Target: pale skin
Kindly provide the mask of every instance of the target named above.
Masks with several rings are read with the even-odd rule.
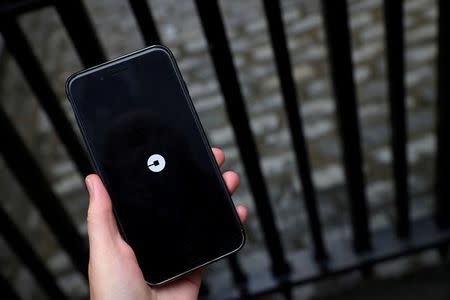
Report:
[[[86,183],[89,193],[89,205],[87,221],[90,251],[89,270],[90,300],[127,300],[131,299],[138,300],[163,300],[168,299],[175,300],[179,299],[186,300],[197,299],[201,281],[201,270],[195,271],[171,283],[158,287],[151,287],[146,284],[132,248],[125,242],[119,232],[112,210],[111,200],[100,178],[95,173],[86,177]],[[235,172],[229,171],[222,174],[230,194],[234,192],[239,185],[239,177]],[[223,164],[225,159],[224,154],[220,149],[213,148],[213,153],[219,166]],[[245,207],[238,205],[236,209],[241,221],[245,221],[248,215],[248,211]]]

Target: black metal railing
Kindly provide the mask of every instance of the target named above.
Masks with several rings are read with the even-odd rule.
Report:
[[[436,215],[411,222],[407,182],[405,90],[404,81],[404,38],[402,1],[383,1],[391,120],[394,183],[395,191],[396,227],[372,232],[369,227],[369,216],[366,196],[360,133],[351,53],[348,8],[345,0],[321,0],[332,83],[343,150],[343,162],[351,213],[352,241],[341,240],[325,245],[302,121],[282,17],[280,0],[262,0],[273,50],[303,193],[303,197],[313,248],[289,254],[284,250],[260,164],[259,156],[250,124],[218,2],[214,0],[195,0],[196,6],[228,114],[237,142],[263,234],[271,265],[266,269],[262,266],[244,270],[235,256],[228,260],[234,286],[221,288],[222,294],[211,294],[211,298],[242,298],[280,291],[289,299],[294,285],[310,282],[355,270],[368,274],[373,264],[433,248],[445,250],[450,238],[450,185],[446,183],[446,171],[450,169],[450,143],[445,131],[449,128],[447,116],[450,112],[450,93],[445,79],[450,78],[449,19],[450,8],[448,1],[439,0],[437,84],[437,128]],[[7,48],[14,58],[80,173],[85,176],[91,170],[86,154],[42,68],[17,21],[17,17],[21,14],[51,5],[55,7],[83,64],[87,67],[105,61],[105,55],[89,17],[81,1],[20,0],[1,2],[0,7],[0,29]],[[72,222],[31,154],[18,134],[12,121],[0,106],[0,151],[8,167],[45,220],[78,271],[87,278],[87,248],[84,240]],[[51,299],[67,298],[48,269],[2,208],[0,208],[0,233]],[[146,44],[160,43],[161,39],[146,0],[128,0]],[[20,299],[5,278],[0,274],[0,293],[10,299]],[[203,295],[212,289],[205,288]]]

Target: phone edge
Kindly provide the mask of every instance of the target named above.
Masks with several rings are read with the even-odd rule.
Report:
[[[89,160],[96,174],[101,178],[98,166],[93,159],[93,154],[90,145],[85,141],[90,141],[85,132],[83,123],[78,116],[78,109],[73,100],[70,90],[70,86],[78,76],[89,73],[100,68],[125,59],[148,51],[156,48],[162,50],[167,54],[174,69],[178,80],[181,85],[182,90],[199,131],[202,139],[206,145],[209,158],[215,170],[216,175],[222,183],[222,188],[227,196],[230,205],[234,214],[235,218],[239,225],[242,238],[240,245],[234,249],[222,255],[207,261],[201,264],[179,274],[164,280],[156,283],[145,281],[149,286],[160,286],[170,282],[174,281],[183,276],[208,265],[222,259],[235,253],[242,249],[246,242],[246,234],[242,223],[238,215],[231,196],[227,189],[221,173],[212,153],[212,149],[190,95],[175,58],[169,48],[163,45],[153,45],[129,53],[104,62],[100,64],[75,72],[68,77],[65,83],[65,91],[67,98],[70,103],[82,136],[84,140],[85,147],[88,152]],[[114,205],[112,205],[114,214],[122,234],[126,241],[126,236],[119,220],[116,216]]]

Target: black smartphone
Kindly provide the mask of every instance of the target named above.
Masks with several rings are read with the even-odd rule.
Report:
[[[146,281],[151,285],[162,284],[237,251],[243,246],[245,239],[243,228],[199,120],[180,72],[173,56],[167,48],[162,46],[152,46],[72,75],[67,81],[66,90],[94,168],[101,178],[111,196],[114,212],[124,238],[133,249]]]

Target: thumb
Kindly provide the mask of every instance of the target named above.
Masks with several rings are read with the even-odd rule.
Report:
[[[87,216],[87,227],[89,239],[90,250],[90,254],[94,255],[99,252],[107,251],[107,249],[111,249],[121,237],[117,225],[112,208],[111,200],[109,195],[101,180],[98,175],[94,174],[87,176],[85,181],[89,194],[89,206]]]

